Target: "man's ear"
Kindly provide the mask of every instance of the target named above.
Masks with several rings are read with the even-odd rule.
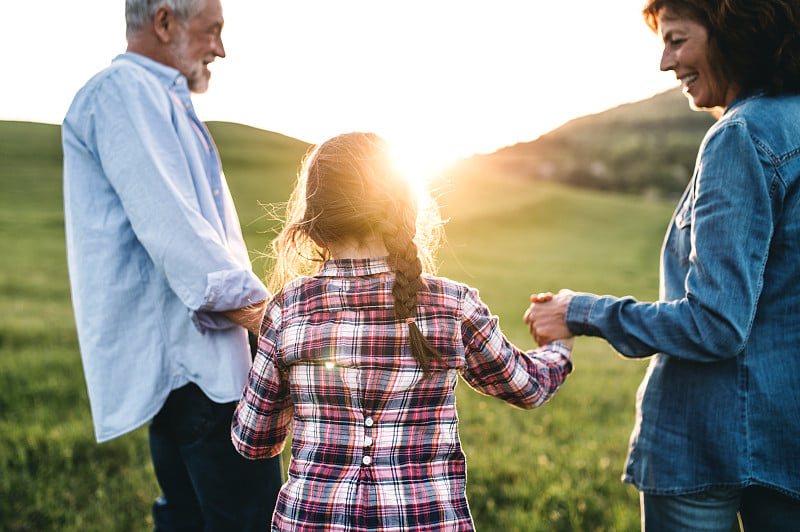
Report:
[[[174,31],[177,25],[177,21],[171,9],[165,6],[160,6],[156,11],[153,19],[154,31],[159,40],[163,43],[167,43],[172,40]]]

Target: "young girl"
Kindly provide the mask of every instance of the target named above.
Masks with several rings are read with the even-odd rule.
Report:
[[[273,245],[278,261],[273,279],[278,289],[264,317],[258,352],[247,385],[233,419],[232,439],[240,454],[252,459],[274,456],[282,451],[290,425],[293,433],[288,482],[282,487],[273,519],[273,530],[338,530],[345,531],[472,530],[473,525],[465,493],[466,463],[459,441],[454,389],[460,375],[475,389],[523,408],[535,408],[551,398],[571,370],[571,339],[524,353],[509,342],[474,288],[423,273],[423,262],[431,265],[431,224],[417,232],[417,194],[393,165],[386,142],[372,133],[349,133],[327,140],[308,156],[287,210],[288,221]]]

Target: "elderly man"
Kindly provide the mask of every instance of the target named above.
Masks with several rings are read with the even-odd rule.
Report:
[[[193,109],[190,93],[207,91],[210,75],[208,64],[225,55],[221,34],[223,18],[220,0],[126,0],[128,49],[78,91],[63,124],[65,224],[73,304],[96,436],[99,443],[123,435],[148,422],[153,466],[163,493],[152,506],[155,530],[267,530],[282,476],[280,459],[251,463],[237,454],[230,441],[231,414],[243,389],[251,362],[247,330],[258,331],[268,291],[253,273],[237,217],[213,140]]]

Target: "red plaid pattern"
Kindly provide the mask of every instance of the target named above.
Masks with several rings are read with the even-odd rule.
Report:
[[[443,356],[445,364],[434,362],[432,375],[426,380],[410,351],[407,324],[394,318],[392,292],[394,276],[384,259],[328,261],[320,274],[292,282],[270,302],[249,381],[233,419],[232,439],[240,454],[253,459],[271,456],[281,452],[291,426],[293,436],[289,478],[280,493],[273,521],[273,530],[366,531],[411,531],[473,530],[473,525],[465,493],[466,463],[460,444],[454,391],[459,373],[472,388],[522,408],[533,408],[550,399],[572,369],[569,349],[559,342],[525,353],[509,343],[474,289],[441,277],[426,277],[428,288],[419,295],[416,321],[426,338]]]

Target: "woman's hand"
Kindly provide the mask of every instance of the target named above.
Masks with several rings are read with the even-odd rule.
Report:
[[[575,293],[570,290],[563,289],[556,295],[549,293],[540,293],[531,296],[531,304],[524,316],[524,320],[528,327],[530,333],[539,346],[561,339],[571,339],[573,335],[568,329],[565,316],[568,305]]]

